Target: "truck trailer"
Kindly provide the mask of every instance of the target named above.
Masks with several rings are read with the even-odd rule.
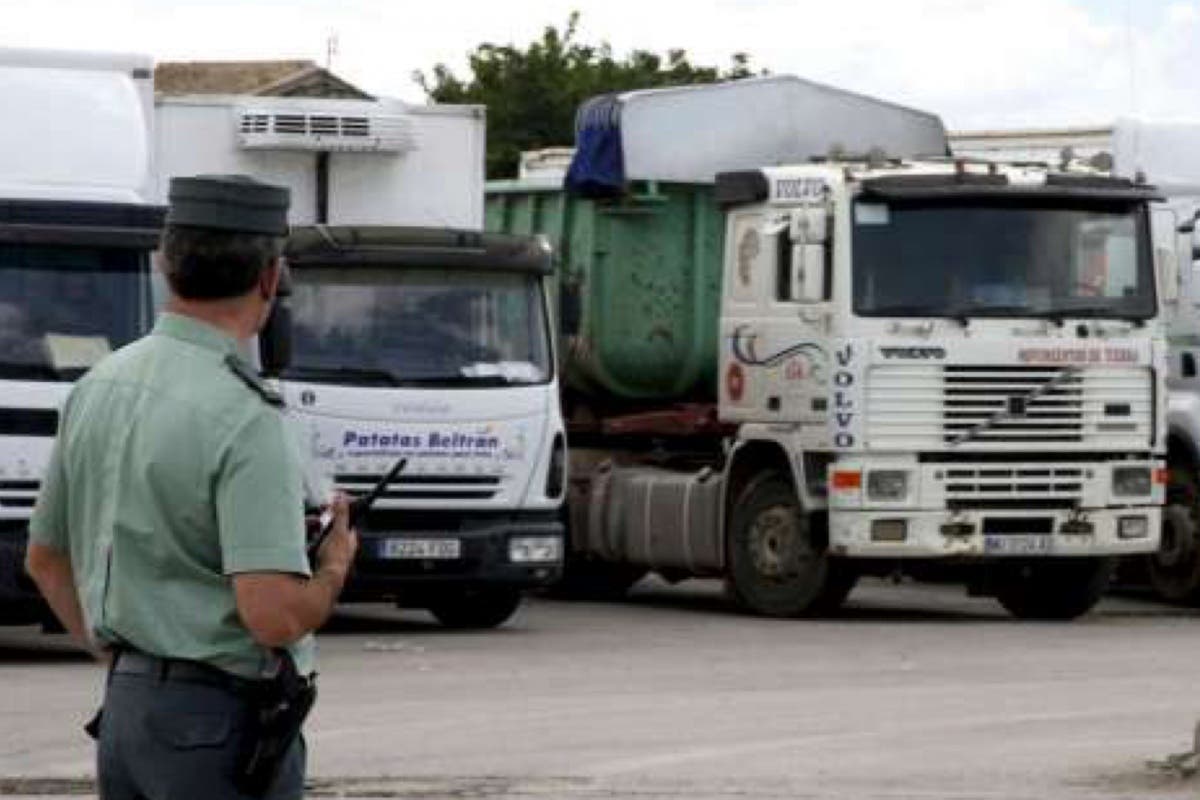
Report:
[[[153,203],[152,139],[152,64],[148,57],[132,55],[0,49],[0,104],[5,108],[5,123],[0,130],[0,576],[0,624],[51,623],[49,612],[23,568],[28,525],[57,430],[59,409],[75,380],[103,356],[147,332],[151,317],[150,252],[156,247],[165,211]]]
[[[549,248],[537,237],[482,234],[485,113],[474,106],[412,106],[393,100],[376,101],[219,96],[160,98],[158,151],[163,191],[172,176],[210,172],[239,172],[292,188],[291,233],[285,250],[291,293],[262,338],[263,360],[288,407],[316,501],[335,488],[356,496],[365,492],[400,457],[408,464],[364,519],[359,555],[343,601],[385,601],[430,610],[446,626],[479,628],[500,625],[517,609],[524,589],[554,582],[561,572],[563,527],[557,515],[565,494],[565,447],[548,305]],[[286,366],[276,356],[290,351]]]
[[[1069,619],[1089,611],[1105,587],[1116,556],[1156,550],[1165,480],[1166,349],[1150,227],[1152,187],[1130,180],[952,160],[936,117],[851,95],[839,97],[839,115],[824,113],[833,89],[785,79],[604,98],[581,109],[576,150],[565,184],[545,178],[489,185],[488,228],[549,235],[555,247],[571,471],[568,572],[592,589],[608,584],[617,591],[648,570],[672,580],[695,576],[722,577],[736,603],[754,613],[777,616],[813,615],[838,606],[863,574],[959,579],[1019,617]],[[806,151],[784,130],[781,158],[771,160],[758,142],[744,154],[723,130],[706,142],[709,120],[719,128],[802,127]],[[660,96],[677,113],[685,105],[702,156],[679,156],[693,141],[644,123]],[[669,155],[670,169],[656,170],[655,149]],[[638,159],[623,159],[636,130]],[[740,91],[755,102],[732,102]]]

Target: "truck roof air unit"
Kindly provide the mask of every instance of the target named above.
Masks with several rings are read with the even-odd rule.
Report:
[[[243,149],[405,153],[416,149],[417,143],[412,123],[406,116],[395,114],[343,114],[317,113],[301,110],[275,110],[244,108],[235,113],[239,146]]]

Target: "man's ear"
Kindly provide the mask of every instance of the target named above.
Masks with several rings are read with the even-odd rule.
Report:
[[[259,292],[262,299],[268,302],[274,299],[278,290],[281,273],[281,267],[279,258],[273,258],[267,268],[260,273],[259,280]]]

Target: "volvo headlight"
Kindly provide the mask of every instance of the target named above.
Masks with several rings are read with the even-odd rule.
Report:
[[[867,486],[867,498],[872,501],[895,501],[905,499],[909,491],[909,472],[905,470],[873,470],[868,473]]]
[[[1130,539],[1145,538],[1149,536],[1149,523],[1147,517],[1121,517],[1119,520],[1118,533],[1118,537],[1122,539]]]
[[[1131,467],[1123,466],[1113,468],[1112,479],[1112,490],[1114,495],[1120,497],[1148,496],[1151,492],[1153,475],[1150,467],[1144,466]]]

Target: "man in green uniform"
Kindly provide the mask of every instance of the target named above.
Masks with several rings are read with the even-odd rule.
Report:
[[[273,303],[280,275],[279,252],[286,230],[287,190],[232,175],[174,179],[160,266],[172,293],[151,334],[99,362],[75,387],[63,411],[58,437],[31,525],[27,567],[65,628],[111,666],[100,730],[98,768],[101,796],[107,800],[181,800],[243,797],[234,785],[236,766],[255,713],[251,693],[288,652],[302,676],[314,672],[313,631],[328,619],[358,546],[344,497],[333,500],[334,525],[311,572],[305,550],[302,473],[275,394],[259,383],[245,359],[248,343],[263,326]],[[304,742],[296,738],[267,797],[296,798],[303,794]]]

